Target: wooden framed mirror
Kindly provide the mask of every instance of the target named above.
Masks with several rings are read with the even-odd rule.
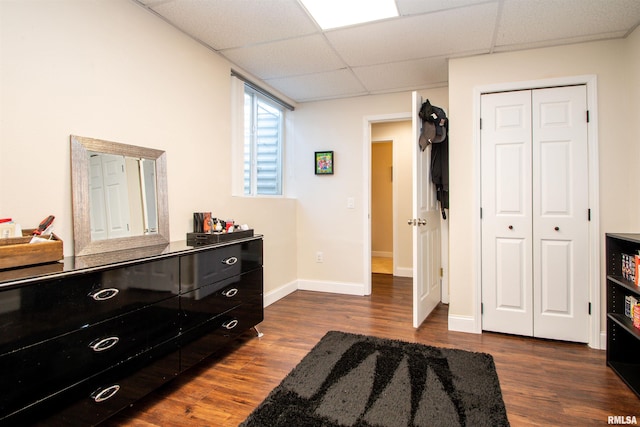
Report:
[[[76,256],[91,255],[120,250],[169,244],[169,223],[166,166],[166,155],[165,151],[97,139],[71,135],[71,155],[73,222],[74,234],[74,252]]]

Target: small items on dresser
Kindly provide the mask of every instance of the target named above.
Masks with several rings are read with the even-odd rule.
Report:
[[[22,229],[20,224],[16,223],[10,218],[0,219],[0,269],[8,269],[38,264],[44,264],[60,261],[63,257],[63,243],[61,239],[53,233],[53,222],[55,217],[50,215],[40,222],[38,228],[32,229]]]
[[[255,232],[246,224],[237,225],[233,219],[228,219],[224,220],[214,217],[211,212],[193,212],[193,233],[187,233],[187,244],[193,246],[198,245],[219,243],[225,241],[253,236]]]

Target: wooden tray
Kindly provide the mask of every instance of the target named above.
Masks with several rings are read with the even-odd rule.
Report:
[[[195,246],[219,243],[247,237],[251,237],[255,234],[253,228],[248,230],[238,230],[231,233],[216,232],[212,233],[187,233],[187,245]]]
[[[60,261],[63,257],[63,241],[57,236],[52,233],[52,239],[46,242],[30,243],[34,229],[25,229],[23,232],[23,237],[7,238],[0,238],[0,269],[6,269],[53,262]]]

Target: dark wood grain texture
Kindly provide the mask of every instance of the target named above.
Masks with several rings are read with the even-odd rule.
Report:
[[[492,354],[495,361],[509,420],[512,426],[607,426],[608,416],[625,415],[636,416],[640,423],[640,400],[605,363],[605,351],[590,349],[587,345],[521,337],[494,333],[470,334],[449,331],[447,327],[448,306],[440,305],[418,330],[412,327],[412,292],[410,279],[373,274],[373,295],[365,297],[298,291],[265,308],[265,321],[259,326],[265,337],[258,338],[248,333],[226,352],[210,358],[114,418],[110,425],[137,427],[174,426],[237,426],[266,396],[330,329]]]

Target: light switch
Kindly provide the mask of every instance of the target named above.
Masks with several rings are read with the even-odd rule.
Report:
[[[355,201],[353,197],[348,197],[347,202],[347,208],[350,209],[354,209],[355,207]]]

